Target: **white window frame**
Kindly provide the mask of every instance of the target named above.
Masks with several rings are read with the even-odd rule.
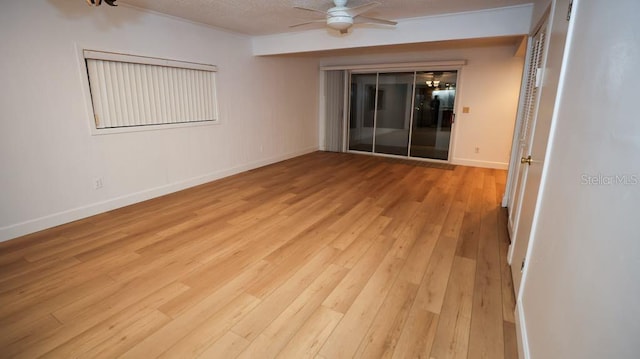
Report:
[[[220,125],[222,121],[220,117],[220,113],[219,92],[217,84],[217,75],[214,82],[215,119],[211,120],[203,121],[157,124],[140,126],[132,126],[109,128],[97,128],[95,120],[93,101],[91,94],[88,71],[86,61],[87,58],[154,65],[211,71],[217,74],[218,68],[216,65],[205,64],[196,62],[174,60],[155,57],[127,54],[122,52],[94,50],[88,49],[76,44],[82,87],[85,99],[87,115],[90,133],[92,136],[134,132],[165,130],[177,128]]]

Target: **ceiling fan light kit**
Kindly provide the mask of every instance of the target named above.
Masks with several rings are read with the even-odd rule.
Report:
[[[352,17],[348,16],[336,16],[328,18],[327,19],[327,24],[329,27],[342,32],[347,30],[353,25],[354,21]]]

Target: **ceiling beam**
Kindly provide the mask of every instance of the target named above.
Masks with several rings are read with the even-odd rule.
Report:
[[[257,56],[287,54],[365,47],[416,43],[520,35],[525,35],[529,33],[533,6],[530,4],[485,10],[398,20],[398,26],[392,27],[370,25],[358,26],[351,29],[350,33],[342,35],[336,32],[325,29],[252,37],[253,54]]]

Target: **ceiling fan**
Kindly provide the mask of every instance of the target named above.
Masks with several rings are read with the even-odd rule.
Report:
[[[91,6],[100,6],[102,2],[102,0],[86,0],[87,4]],[[104,2],[111,6],[118,6],[118,5],[114,3],[118,0],[104,0]]]
[[[325,10],[319,9],[296,6],[294,8],[311,12],[324,14],[326,19],[313,20],[290,26],[291,28],[316,23],[325,23],[330,28],[337,30],[342,34],[346,34],[351,27],[356,23],[379,24],[396,26],[397,22],[389,20],[370,17],[361,15],[381,4],[377,2],[372,2],[352,7],[346,7],[348,0],[333,0],[334,6]]]

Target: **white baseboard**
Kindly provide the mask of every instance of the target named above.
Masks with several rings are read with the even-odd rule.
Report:
[[[466,159],[455,158],[452,160],[452,164],[457,165],[486,168],[499,169],[505,170],[508,169],[508,163],[499,162],[483,161],[478,160]]]
[[[522,307],[522,302],[523,301],[519,300],[516,305],[515,322],[516,320],[516,331],[518,351],[518,355],[519,359],[530,359],[530,355],[528,343],[528,339],[526,329],[524,311]]]
[[[91,216],[175,192],[260,167],[309,153],[317,151],[319,147],[315,146],[301,150],[264,159],[200,176],[118,197],[84,206],[71,209],[0,228],[0,242],[8,240]]]

